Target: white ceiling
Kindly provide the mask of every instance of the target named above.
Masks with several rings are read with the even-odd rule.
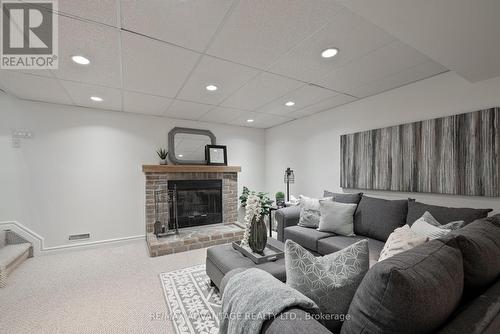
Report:
[[[343,6],[340,1],[325,0],[111,0],[59,0],[59,69],[51,71],[0,71],[0,85],[8,92],[23,99],[119,111],[262,128],[267,128],[319,112],[441,73],[447,69]],[[341,50],[335,58],[321,59],[321,50],[333,46]],[[88,66],[75,65],[69,58],[73,55],[84,55],[92,61]],[[215,84],[220,88],[212,93],[204,89],[207,84]],[[94,95],[102,97],[104,101],[97,103],[89,100]],[[293,100],[296,104],[290,108],[283,104]]]
[[[436,61],[470,81],[474,82],[500,76],[500,0],[494,0],[394,0],[338,0],[345,6],[374,23],[401,40],[416,48]]]

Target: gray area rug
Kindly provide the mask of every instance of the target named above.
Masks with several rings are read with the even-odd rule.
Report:
[[[172,321],[177,334],[216,334],[219,330],[219,314],[221,310],[221,299],[217,289],[209,285],[210,280],[206,273],[204,264],[160,274],[160,278],[169,312],[169,317]]]

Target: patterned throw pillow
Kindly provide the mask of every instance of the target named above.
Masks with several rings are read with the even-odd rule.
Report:
[[[297,290],[314,301],[319,306],[321,313],[321,319],[328,329],[333,332],[339,331],[346,316],[349,306],[358,287],[369,268],[369,252],[367,240],[362,240],[339,251],[322,257],[316,257],[304,248],[290,240],[286,240],[285,245],[286,284]]]
[[[404,226],[396,229],[390,235],[382,250],[378,262],[413,248],[428,241],[428,237],[419,235],[413,231],[408,225],[404,225]]]
[[[320,218],[320,206],[319,199],[314,198],[310,198],[306,196],[300,195],[300,216],[298,226],[310,228],[316,228],[319,226]],[[328,199],[332,198],[325,198]]]

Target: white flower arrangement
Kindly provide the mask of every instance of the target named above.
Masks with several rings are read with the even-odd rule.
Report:
[[[243,238],[241,244],[243,246],[248,246],[248,243],[252,221],[254,217],[260,218],[262,212],[261,201],[259,197],[255,194],[250,194],[247,199],[246,204],[246,212],[244,220],[245,224],[245,229]]]

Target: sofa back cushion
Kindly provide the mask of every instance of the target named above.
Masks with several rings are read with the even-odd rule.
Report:
[[[475,220],[487,217],[488,213],[492,211],[492,209],[457,208],[431,205],[419,202],[409,198],[408,203],[408,213],[406,223],[411,226],[414,222],[424,215],[427,210],[439,223],[446,224],[450,222],[464,220],[467,224]]]
[[[434,240],[392,257],[378,263],[369,270],[358,289],[349,308],[350,319],[343,324],[341,334],[377,333],[431,333],[437,330],[455,310],[460,302],[463,290],[463,265],[461,252],[457,249],[439,241]]]
[[[353,204],[359,204],[360,201],[362,197],[363,193],[336,193],[326,190],[324,190],[324,197],[332,197],[333,201],[340,203]]]
[[[389,236],[395,229],[404,225],[406,221],[408,202],[407,200],[388,200],[364,196],[363,196],[354,215],[354,234],[373,238],[385,242]]]
[[[453,231],[446,236],[438,239],[446,243],[453,241],[452,245],[456,245],[463,255],[464,267],[465,293],[468,297],[477,295],[494,282],[500,278],[500,223],[497,215],[489,218],[478,220],[458,230]]]

